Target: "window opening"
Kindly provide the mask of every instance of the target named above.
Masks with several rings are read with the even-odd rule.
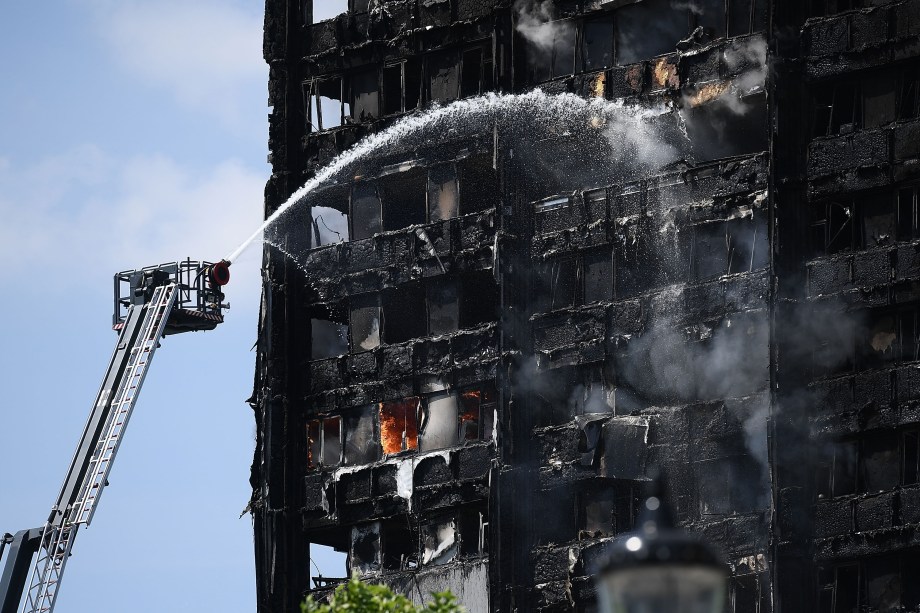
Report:
[[[616,63],[620,65],[633,63],[677,50],[675,45],[688,35],[688,10],[678,10],[671,7],[671,0],[648,0],[623,7],[617,11],[615,25],[615,42],[617,53]],[[649,24],[655,24],[654,32],[649,31]]]
[[[380,450],[375,433],[375,424],[374,416],[376,412],[376,406],[369,405],[361,408],[352,410],[343,416],[343,428],[345,440],[344,447],[344,463],[348,465],[364,464],[379,460]]]
[[[418,567],[418,552],[419,536],[406,521],[400,518],[385,522],[382,526],[383,567],[388,570],[410,570]]]
[[[613,271],[612,252],[602,251],[583,255],[584,279],[584,303],[588,304],[595,302],[611,300],[613,291]]]
[[[903,457],[902,466],[902,485],[912,485],[920,482],[920,431],[914,430],[903,432],[902,439],[902,453]]]
[[[309,421],[307,425],[308,453],[307,464],[310,469],[320,466],[335,466],[341,462],[341,419],[337,416],[323,418]]]
[[[458,511],[457,528],[460,539],[460,554],[466,556],[478,556],[487,552],[486,532],[488,527],[485,514],[479,510],[466,508]]]
[[[350,322],[351,348],[352,352],[356,352],[372,350],[380,345],[380,330],[381,310],[379,304],[379,298],[377,294],[352,298],[349,318]]]
[[[464,328],[469,328],[496,321],[499,316],[499,289],[491,270],[485,270],[465,275],[460,279],[460,288],[459,327]]]
[[[469,156],[459,161],[457,165],[459,200],[459,211],[461,215],[488,210],[494,210],[499,201],[500,191],[497,174],[493,166],[491,155],[482,153]]]
[[[916,188],[908,188],[898,190],[897,198],[898,216],[898,240],[910,240],[918,237],[917,209]]]
[[[347,553],[350,543],[350,534],[346,532],[341,535],[341,545],[320,544],[316,542],[309,543],[310,568],[311,572],[311,585],[315,589],[333,588],[346,581],[349,574],[347,568]]]
[[[418,448],[418,427],[417,420],[421,404],[421,399],[414,397],[400,401],[380,403],[380,424],[381,444],[384,455],[394,454],[409,450],[414,450]]]
[[[860,99],[857,84],[845,83],[837,86],[834,90],[831,117],[831,134],[842,134],[852,132],[857,126],[857,118],[861,116],[860,109]]]
[[[878,557],[869,564],[864,565],[863,570],[865,577],[865,610],[876,611],[896,611],[901,610],[900,604],[901,588],[901,577],[899,560],[897,556],[888,555]]]
[[[898,486],[900,477],[898,467],[900,457],[898,437],[887,435],[868,436],[863,439],[860,460],[861,476],[860,474],[861,491],[871,493],[890,490]]]
[[[693,278],[698,281],[714,278],[725,274],[728,269],[728,238],[724,221],[694,225],[693,228],[693,241],[692,256]]]
[[[452,447],[457,444],[458,400],[456,393],[445,392],[429,396],[427,402],[422,411],[420,450],[424,452]]]
[[[458,285],[455,279],[440,279],[428,285],[427,294],[428,331],[430,335],[439,335],[454,332],[459,329],[459,314],[460,308],[458,294]]]
[[[819,613],[851,613],[858,610],[859,596],[859,569],[857,564],[850,564],[835,567],[818,569],[818,607]]]
[[[829,481],[824,491],[835,497],[856,493],[858,441],[844,441],[833,444],[832,455],[829,475]]]
[[[445,102],[454,100],[458,98],[460,85],[459,72],[459,63],[457,50],[428,55],[429,95],[430,100],[438,102]]]
[[[641,503],[640,498],[640,494],[636,486],[630,483],[625,484],[621,483],[616,486],[616,493],[614,501],[614,529],[616,534],[632,530],[635,525]]]
[[[879,127],[895,120],[897,116],[897,90],[893,75],[883,74],[864,79],[861,86],[863,116],[861,126],[867,128]]]
[[[382,562],[380,530],[380,521],[360,526],[353,526],[351,532],[351,545],[349,555],[349,565],[352,572],[356,572],[360,575],[374,574],[380,571]]]
[[[403,87],[403,63],[393,65],[385,66],[383,72],[384,115],[390,115],[402,112],[404,108]]]
[[[372,237],[373,235],[382,231],[382,220],[380,199],[375,185],[369,182],[360,182],[353,185],[351,200],[351,235],[355,241]]]
[[[613,16],[607,16],[587,21],[582,25],[582,43],[581,47],[582,59],[582,70],[587,71],[594,71],[608,68],[613,65]]]
[[[460,442],[483,440],[488,441],[493,439],[494,416],[497,405],[497,393],[493,385],[488,384],[483,386],[462,391],[460,395],[461,411],[459,422],[460,431],[459,436]]]
[[[331,19],[344,13],[349,10],[349,0],[325,0],[321,2],[314,0],[310,3],[312,6],[312,12],[311,19],[314,23]]]
[[[827,253],[831,254],[846,249],[852,248],[853,242],[853,232],[854,224],[852,223],[853,213],[853,206],[849,203],[830,202],[828,205],[828,226]]]
[[[427,172],[420,168],[413,168],[381,177],[377,182],[383,210],[383,228],[387,231],[400,230],[411,225],[422,224],[426,223],[427,202]]]
[[[898,119],[911,119],[920,116],[920,70],[912,68],[905,71],[902,75],[899,85],[899,92],[897,104],[897,115]]]
[[[859,367],[863,368],[879,366],[895,360],[900,357],[898,338],[898,327],[895,313],[873,313],[861,335],[861,342],[858,348]]]
[[[383,338],[385,342],[390,344],[399,343],[426,336],[427,330],[425,317],[426,297],[424,288],[419,284],[402,285],[396,290],[385,292],[383,300]]]
[[[575,69],[575,39],[574,28],[571,22],[559,22],[554,30],[555,35],[553,41],[553,58],[552,62],[553,68],[553,77],[565,76],[573,74]]]
[[[455,521],[451,519],[446,521],[430,523],[423,527],[423,565],[441,565],[449,562],[457,556],[458,548]]]
[[[347,242],[349,238],[349,217],[344,211],[348,211],[348,190],[336,190],[344,196],[339,203],[326,198],[326,193],[321,194],[318,199],[322,202],[328,202],[335,205],[334,207],[326,206],[311,206],[310,211],[313,234],[312,248],[340,242]],[[334,193],[329,195],[334,197]]]
[[[609,487],[602,490],[595,490],[584,492],[580,497],[580,501],[578,518],[579,522],[578,530],[580,539],[614,535],[614,489]]]
[[[699,27],[703,28],[704,40],[709,41],[725,37],[726,33],[726,0],[693,0],[690,4],[690,14],[694,21],[695,27]]]
[[[765,268],[769,263],[769,244],[767,240],[767,230],[766,223],[755,217],[727,220],[726,225],[726,232],[728,251],[728,269],[729,273],[748,272]]]
[[[578,302],[579,268],[577,259],[569,257],[555,260],[546,263],[543,268],[549,291],[548,298],[545,310],[553,310],[575,306]]]
[[[314,79],[305,91],[309,90],[309,103],[307,120],[311,131],[322,131],[343,125],[344,117],[350,114],[350,105],[343,102],[343,85],[342,78]]]
[[[348,326],[337,322],[321,319],[311,319],[311,360],[317,360],[330,358],[342,355],[348,352]]]
[[[333,466],[338,465],[341,461],[342,446],[341,443],[341,418],[337,416],[322,419],[322,453],[321,457],[323,466]]]
[[[380,116],[378,75],[376,70],[372,70],[354,74],[349,78],[350,89],[351,117],[357,122],[361,123],[371,121]]]
[[[428,174],[428,222],[434,222],[449,219],[457,216],[459,211],[459,193],[456,168],[454,164],[444,164],[430,168]]]
[[[463,52],[462,56],[460,98],[475,96],[481,93],[483,76],[484,64],[483,60],[484,52],[483,48],[475,48]]]
[[[584,415],[602,413],[611,413],[615,411],[615,390],[612,384],[612,377],[610,373],[606,372],[604,367],[589,367],[580,371],[576,376],[576,380],[570,401],[572,411],[576,415]]]

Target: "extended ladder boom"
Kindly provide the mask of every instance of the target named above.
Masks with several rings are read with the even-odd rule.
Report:
[[[114,324],[119,333],[117,344],[56,503],[43,527],[5,535],[0,542],[0,556],[7,549],[6,563],[0,576],[0,613],[15,613],[21,603],[21,613],[48,613],[53,610],[66,564],[79,528],[91,523],[155,351],[165,334],[212,329],[222,321],[223,297],[220,287],[229,281],[228,263],[212,264],[188,261],[116,274],[116,306]],[[127,284],[127,294],[121,294],[121,284]],[[30,581],[23,597],[26,578]]]
[[[165,325],[176,298],[176,285],[172,283],[156,288],[150,302],[145,305],[131,307],[94,407],[58,499],[43,530],[27,593],[22,606],[22,613],[46,613],[53,609],[66,563],[79,527],[90,524],[151,360],[165,329]]]

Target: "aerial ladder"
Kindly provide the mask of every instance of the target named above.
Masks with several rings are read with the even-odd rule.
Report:
[[[223,321],[223,311],[230,306],[224,303],[222,288],[229,280],[229,261],[213,263],[186,260],[116,274],[113,327],[119,334],[114,352],[58,497],[43,527],[5,534],[0,542],[0,561],[5,560],[0,580],[0,613],[48,613],[53,611],[66,565],[79,529],[91,523],[146,375],[155,351],[164,335],[212,329]]]

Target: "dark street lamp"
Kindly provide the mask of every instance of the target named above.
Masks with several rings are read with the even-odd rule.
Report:
[[[673,520],[658,495],[652,495],[643,503],[636,530],[622,535],[614,541],[606,562],[597,575],[598,599],[602,613],[721,613],[725,599],[726,575],[725,566],[716,552],[699,538],[674,527]]]

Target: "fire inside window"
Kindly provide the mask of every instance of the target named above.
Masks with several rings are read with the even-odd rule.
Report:
[[[444,449],[470,442],[492,441],[497,397],[494,385],[485,384],[455,392],[445,391],[349,410],[343,413],[344,419],[336,415],[310,420],[307,425],[308,451],[307,463],[310,468],[335,466],[341,464],[352,465],[373,462],[380,458],[405,452],[423,452]]]

